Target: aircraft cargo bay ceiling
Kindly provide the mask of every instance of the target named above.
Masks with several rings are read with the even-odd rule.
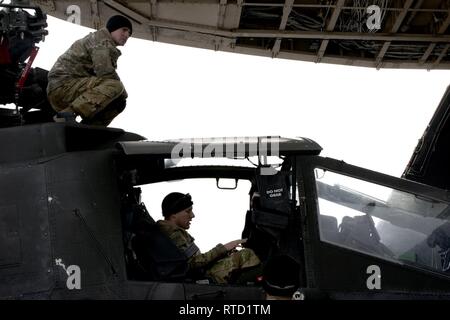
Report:
[[[154,41],[231,52],[315,62],[382,68],[443,69],[450,69],[450,35],[448,29],[450,22],[450,0],[347,0],[319,1],[307,0],[140,0],[129,1],[108,0],[36,0],[30,2],[39,5],[50,15],[94,28],[100,28],[111,15],[121,13],[134,21],[133,36]]]

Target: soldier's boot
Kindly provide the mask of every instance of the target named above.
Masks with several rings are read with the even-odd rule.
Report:
[[[98,86],[89,89],[74,100],[71,105],[75,112],[80,115],[83,119],[82,123],[86,124],[107,126],[112,121],[114,117],[124,109],[124,105],[121,109],[115,105],[114,102],[125,95],[125,90],[120,81],[114,80],[106,80],[101,82]],[[115,110],[110,113],[109,109]],[[100,118],[96,116],[100,114]],[[113,107],[109,108],[111,104]]]
[[[228,256],[216,262],[212,267],[207,270],[206,275],[212,278],[216,283],[220,284],[224,284],[229,283],[232,279],[234,273],[241,269],[249,268],[257,266],[262,262],[260,260],[252,250],[246,248],[239,251],[235,252]]]
[[[56,114],[53,118],[54,121],[57,122],[76,122],[76,115],[74,112],[74,111],[71,106],[70,106],[66,108],[56,113]]]
[[[91,125],[108,126],[116,116],[117,116],[125,109],[126,105],[126,100],[124,96],[120,96],[120,97],[111,102],[108,106],[96,114],[89,118],[83,119],[81,123]]]

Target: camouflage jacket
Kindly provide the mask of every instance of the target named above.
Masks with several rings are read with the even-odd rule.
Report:
[[[120,79],[116,72],[117,65],[117,61],[121,53],[117,48],[109,32],[105,27],[95,32],[91,33],[83,38],[74,42],[70,48],[66,52],[60,56],[48,74],[48,78],[49,82],[47,92],[54,90],[64,83],[64,80],[69,79],[88,77],[94,76],[109,79]]]
[[[227,250],[223,244],[218,244],[217,246],[205,253],[201,253],[199,249],[194,242],[195,239],[185,230],[179,227],[173,225],[164,220],[159,220],[157,223],[161,230],[170,237],[171,240],[175,243],[177,247],[185,253],[189,260],[188,261],[189,268],[192,269],[203,268],[214,262],[227,254]]]

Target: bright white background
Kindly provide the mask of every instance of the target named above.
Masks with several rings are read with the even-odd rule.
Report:
[[[448,84],[450,71],[400,70],[380,70],[257,57],[176,46],[130,38],[127,44],[120,48],[122,55],[119,59],[118,72],[129,94],[127,108],[110,125],[140,134],[151,140],[176,138],[271,135],[309,137],[323,146],[322,155],[344,160],[349,163],[399,177],[432,116]],[[161,195],[151,197],[144,195],[145,202],[155,220],[160,218],[160,199],[169,191],[189,192],[194,196],[196,218],[190,231],[203,251],[220,241],[224,242],[239,237],[248,200],[246,187],[238,203],[229,197],[222,198],[213,185],[199,190],[195,184],[177,186],[173,183],[168,187],[157,187]],[[41,49],[34,66],[50,69],[57,58],[76,40],[92,31],[48,16],[49,36],[39,45]]]

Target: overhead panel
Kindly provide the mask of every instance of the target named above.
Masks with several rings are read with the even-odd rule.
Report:
[[[263,0],[141,0],[130,1],[109,0],[36,0],[31,2],[39,5],[51,15],[75,22],[73,8],[78,7],[80,12],[80,24],[99,29],[111,15],[119,13],[128,16],[134,23],[133,36],[149,40],[209,49],[287,59],[380,68],[445,69],[450,69],[450,35],[448,29],[450,22],[449,2],[445,0]]]

